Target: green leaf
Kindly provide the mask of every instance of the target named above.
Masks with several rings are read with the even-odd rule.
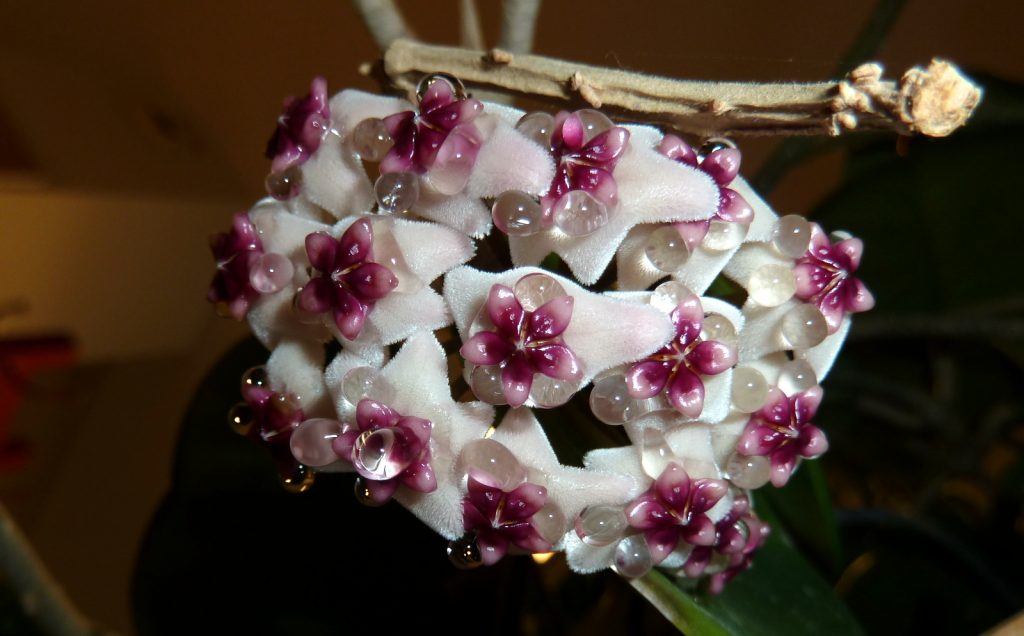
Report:
[[[834,594],[831,588],[783,537],[775,530],[755,557],[753,567],[730,582],[719,596],[710,596],[680,589],[667,575],[655,570],[631,582],[634,587],[682,632],[691,636],[773,636],[784,633],[788,636],[813,635],[841,636],[863,634],[862,630],[846,606]]]
[[[759,500],[767,500],[794,540],[832,575],[839,575],[844,557],[834,510],[823,470],[820,461],[803,461],[784,488],[767,488],[759,492]]]

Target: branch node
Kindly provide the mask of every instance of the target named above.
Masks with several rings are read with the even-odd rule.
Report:
[[[586,77],[579,71],[575,71],[569,79],[570,88],[579,94],[582,99],[595,108],[600,108],[603,102],[596,90],[597,87],[590,83]]]
[[[484,58],[485,62],[492,64],[503,65],[511,64],[514,58],[514,53],[497,48],[492,48],[485,54]]]
[[[899,89],[899,116],[912,130],[927,135],[937,137],[947,136],[966,122],[980,101],[982,92],[980,88],[961,74],[958,68],[944,60],[933,59],[926,69],[919,67],[912,68],[903,75]]]

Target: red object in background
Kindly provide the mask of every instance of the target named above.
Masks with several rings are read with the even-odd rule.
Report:
[[[0,340],[0,474],[14,471],[24,466],[31,459],[31,450],[25,441],[11,437],[11,427],[14,415],[25,396],[33,392],[32,377],[40,370],[66,368],[72,365],[75,359],[74,345],[69,337],[63,336],[40,337]]]

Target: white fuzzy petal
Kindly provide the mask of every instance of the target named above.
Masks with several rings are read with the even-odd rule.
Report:
[[[584,544],[574,531],[566,534],[563,541],[568,566],[573,571],[582,574],[589,574],[609,568],[612,564],[617,543],[613,541],[610,545],[597,547]]]
[[[375,200],[371,183],[349,140],[329,133],[323,140],[318,150],[301,167],[302,180],[301,185],[302,195],[318,206],[328,211],[338,218],[367,211],[371,208]]]
[[[495,197],[508,190],[517,190],[538,196],[547,191],[554,176],[555,167],[550,153],[535,142],[518,132],[504,120],[495,120],[496,125],[489,138],[481,145],[466,192],[469,196],[481,198]]]
[[[415,213],[419,216],[445,225],[474,238],[481,238],[487,235],[491,228],[492,224],[490,209],[478,198],[462,194],[444,196],[421,188],[420,200],[414,208]]]
[[[444,226],[433,223],[415,222],[395,218],[390,225],[390,230],[400,249],[402,258],[409,269],[425,283],[429,283],[442,274],[472,258],[475,248],[474,242],[461,233]]]
[[[737,176],[728,187],[739,193],[748,203],[754,211],[754,218],[745,237],[744,242],[766,242],[771,240],[773,230],[777,221],[778,216],[765,200],[751,188],[748,182],[742,176]]]
[[[267,361],[266,367],[271,387],[278,392],[287,392],[298,398],[308,418],[316,414],[329,414],[329,397],[323,378],[323,369],[325,353],[322,344],[299,340],[288,340],[280,343],[273,351]]]
[[[330,108],[332,126],[342,137],[346,137],[363,120],[369,118],[383,118],[396,113],[404,111],[414,110],[412,104],[403,99],[376,95],[352,89],[340,91],[332,97],[329,104]]]
[[[819,383],[825,378],[832,367],[840,351],[851,326],[851,316],[845,315],[836,333],[827,336],[823,342],[816,346],[798,353],[798,357],[805,359],[815,371]]]

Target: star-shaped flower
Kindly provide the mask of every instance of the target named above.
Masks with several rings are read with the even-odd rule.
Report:
[[[493,565],[505,555],[510,544],[527,552],[534,553],[547,552],[552,549],[552,544],[543,538],[535,526],[533,518],[547,502],[547,489],[534,483],[524,483],[507,492],[488,480],[485,475],[477,476],[471,475],[468,479],[468,494],[463,500],[464,530],[474,533],[484,565]]]
[[[715,558],[724,564],[720,570],[711,574],[710,578],[709,591],[713,594],[721,593],[728,582],[738,574],[750,567],[753,556],[767,538],[770,528],[765,522],[761,521],[751,509],[749,499],[746,495],[735,495],[729,513],[715,524],[716,538],[714,545],[695,546],[687,557],[683,570],[689,578],[696,578],[702,575]]]
[[[211,303],[224,303],[228,311],[235,319],[240,320],[245,317],[250,305],[260,295],[250,283],[250,274],[256,262],[263,254],[263,245],[256,230],[245,213],[239,213],[234,216],[231,231],[210,236],[210,245],[217,267],[217,271],[210,286],[207,297]]]
[[[279,117],[277,127],[269,141],[265,153],[267,158],[272,160],[271,174],[282,174],[288,169],[302,164],[319,148],[322,138],[329,132],[331,113],[328,105],[326,81],[321,77],[316,77],[311,84],[310,93],[303,98],[289,97],[284,102],[284,113]],[[280,198],[290,198],[298,192],[294,189],[287,193],[273,193]]]
[[[819,385],[800,393],[789,397],[776,387],[771,387],[765,406],[752,415],[736,447],[737,452],[746,456],[765,456],[771,459],[771,483],[780,488],[786,484],[800,457],[811,459],[818,457],[828,450],[828,442],[823,432],[811,422],[817,410],[823,394]]]
[[[508,394],[518,399],[525,387],[533,403],[542,406],[553,406],[565,402],[577,389],[603,370],[646,357],[665,344],[671,335],[671,325],[665,315],[653,307],[587,291],[571,281],[535,268],[522,268],[497,274],[484,273],[466,266],[452,271],[445,278],[445,296],[468,353],[477,360],[497,360],[508,348],[498,342],[502,336],[485,336],[472,340],[479,332],[491,330],[491,313],[487,308],[489,296],[497,309],[504,307],[508,314],[496,310],[495,314],[507,334],[521,333],[512,331],[515,324],[524,330],[524,343],[531,328],[535,327],[540,351],[535,354],[524,352],[523,357],[534,356],[537,368],[548,370],[536,375],[531,365],[521,365],[522,372],[534,374],[530,387],[510,386]],[[499,388],[492,391],[486,389],[486,376],[481,383],[482,373],[490,373],[486,367],[475,367],[470,374],[483,370],[472,382],[478,397],[500,403],[506,383],[523,382],[516,368],[493,381]],[[549,293],[571,297],[573,301],[559,300],[543,311],[532,327],[520,309],[534,311],[542,306]],[[548,343],[542,336],[545,332],[561,341]],[[482,350],[473,348],[483,342],[487,346]],[[545,351],[546,344],[559,345]],[[563,382],[552,377],[570,377]]]
[[[832,243],[818,224],[812,224],[810,245],[806,254],[798,259],[793,271],[796,279],[796,297],[806,302],[815,304],[825,317],[830,335],[837,332],[845,314],[866,311],[874,306],[874,297],[860,280],[852,275],[859,267],[863,244],[858,238],[848,238]]]

